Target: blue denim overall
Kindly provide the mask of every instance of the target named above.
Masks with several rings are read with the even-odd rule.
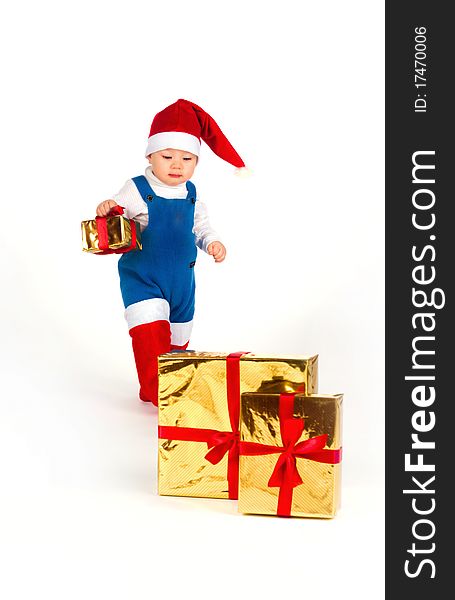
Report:
[[[133,181],[147,206],[149,219],[147,227],[142,231],[142,250],[134,251],[123,254],[118,263],[121,291],[125,308],[138,302],[157,298],[166,300],[170,308],[170,323],[185,323],[194,319],[195,289],[194,266],[196,261],[197,249],[193,232],[196,191],[194,184],[189,181],[186,183],[187,197],[171,199],[157,196],[144,176],[134,177]]]

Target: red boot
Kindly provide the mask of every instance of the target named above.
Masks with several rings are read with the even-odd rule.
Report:
[[[138,325],[129,330],[132,341],[133,349],[140,386],[139,396],[142,401],[147,402],[151,402],[158,407],[158,367],[157,356],[170,351],[170,325],[168,321],[162,320],[155,322]]]

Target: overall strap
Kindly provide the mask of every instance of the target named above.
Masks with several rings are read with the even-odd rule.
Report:
[[[144,201],[149,200],[155,195],[152,189],[145,176],[142,175],[132,178],[132,180],[136,186],[141,196]]]
[[[186,187],[188,192],[187,197],[188,200],[192,200],[191,201],[194,205],[196,201],[196,188],[194,184],[190,181],[188,180],[186,183]]]

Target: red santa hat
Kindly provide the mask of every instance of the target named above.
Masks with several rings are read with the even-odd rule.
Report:
[[[190,152],[199,157],[201,144],[201,139],[221,158],[241,170],[245,170],[245,164],[212,117],[201,108],[188,100],[180,99],[165,108],[154,117],[151,127],[146,152],[146,156],[163,149],[172,148]]]

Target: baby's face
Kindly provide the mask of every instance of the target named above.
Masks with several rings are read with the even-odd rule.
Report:
[[[153,173],[159,180],[168,185],[173,186],[183,183],[190,179],[195,169],[197,162],[197,156],[191,153],[175,149],[165,149],[151,154],[147,158],[152,167]]]

